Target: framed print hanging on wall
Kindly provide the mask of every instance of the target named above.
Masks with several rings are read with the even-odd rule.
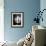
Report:
[[[24,25],[24,12],[11,12],[11,26],[14,27],[23,27]]]

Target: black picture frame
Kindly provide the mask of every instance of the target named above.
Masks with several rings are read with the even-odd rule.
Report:
[[[11,27],[15,27],[13,28],[18,27],[24,27],[24,12],[11,12]]]

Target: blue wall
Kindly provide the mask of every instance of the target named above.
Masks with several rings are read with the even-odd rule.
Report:
[[[42,18],[43,16],[43,21],[44,22],[40,21],[40,25],[45,26],[46,28],[46,10],[43,12]],[[46,9],[46,4],[46,0],[41,0],[40,3],[40,10],[43,11],[41,10]]]
[[[33,24],[36,24],[34,23],[33,22],[34,17],[36,17],[35,11],[36,12],[38,12],[40,8],[40,0],[4,0],[4,6],[5,4],[4,11],[4,20],[5,18],[4,25],[4,34],[5,38],[4,36],[5,40],[10,41],[17,41],[21,38],[25,36],[30,30],[31,32],[31,28]],[[24,27],[22,28],[12,28],[11,25],[11,12],[16,12],[18,11],[22,12],[20,11],[24,12]]]

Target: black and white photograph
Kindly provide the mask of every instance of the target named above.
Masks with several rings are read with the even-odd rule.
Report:
[[[23,21],[24,17],[23,19],[24,13],[25,12],[12,12],[11,15],[12,15],[11,20],[12,27],[23,27],[23,23],[24,19]]]

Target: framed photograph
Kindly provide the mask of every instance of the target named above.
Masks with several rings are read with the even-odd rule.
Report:
[[[24,25],[24,12],[12,12],[11,15],[11,26],[14,27],[23,27]]]

